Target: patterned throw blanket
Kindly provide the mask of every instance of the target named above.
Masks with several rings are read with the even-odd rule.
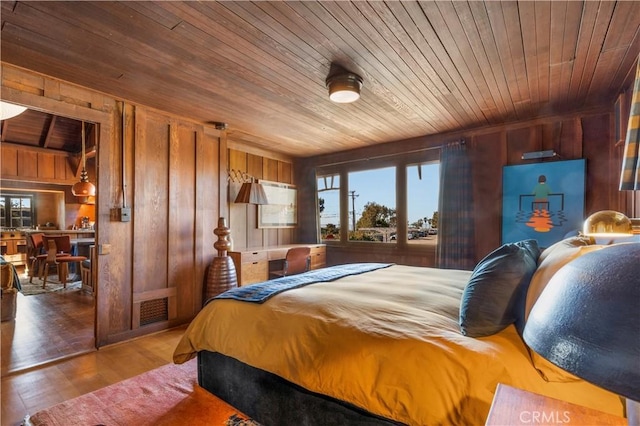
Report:
[[[212,298],[208,301],[215,299],[233,299],[256,303],[262,303],[279,293],[292,289],[315,283],[332,281],[346,276],[355,275],[391,266],[393,263],[353,263],[318,269],[295,275],[289,276],[241,287],[234,288]]]

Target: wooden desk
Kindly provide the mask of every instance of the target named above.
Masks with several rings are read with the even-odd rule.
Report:
[[[524,425],[556,425],[560,424],[569,425],[628,425],[625,418],[541,395],[504,385],[499,383],[496,391],[485,426]]]
[[[269,280],[269,263],[284,260],[289,248],[301,246],[307,246],[311,248],[311,269],[323,268],[326,264],[326,246],[323,244],[293,244],[291,245],[273,246],[248,248],[237,251],[229,251],[228,255],[233,259],[238,279],[238,286]]]

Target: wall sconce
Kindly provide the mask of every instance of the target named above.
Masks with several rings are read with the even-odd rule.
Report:
[[[335,64],[332,63],[330,73],[326,80],[326,86],[329,91],[329,97],[331,101],[338,103],[349,103],[358,100],[360,96],[360,91],[364,80],[358,75],[350,72]]]
[[[243,183],[235,198],[234,203],[254,204],[261,205],[269,204],[266,194],[262,185],[258,182],[256,182],[255,178],[249,175],[245,172],[235,170],[231,170],[229,174],[229,179],[230,183]]]

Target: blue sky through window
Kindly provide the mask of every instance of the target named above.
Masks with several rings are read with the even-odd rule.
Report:
[[[361,216],[364,206],[369,202],[374,202],[392,208],[396,208],[396,197],[395,190],[396,186],[395,167],[390,167],[349,173],[348,189],[355,192],[358,196],[354,200],[356,215],[356,221]],[[439,179],[439,163],[421,165],[423,179],[419,179],[417,171],[417,165],[407,166],[408,206],[408,213],[409,225],[424,217],[431,218],[438,207]],[[339,190],[320,192],[319,196],[325,200],[325,209],[321,216],[321,227],[329,223],[339,225]],[[318,184],[319,189],[323,189],[324,185],[320,177]],[[349,198],[349,211],[351,211],[351,198]]]

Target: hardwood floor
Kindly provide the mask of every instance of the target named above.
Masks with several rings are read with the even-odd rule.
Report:
[[[27,296],[18,292],[16,304],[16,320],[2,322],[0,326],[1,336],[1,355],[0,364],[2,377],[22,370],[67,357],[95,350],[94,313],[94,298],[79,289]]]
[[[103,347],[98,350],[24,372],[3,377],[1,381],[1,426],[20,426],[25,415],[34,413],[42,409],[159,367],[172,361],[173,350],[186,329],[187,325],[125,342]]]

